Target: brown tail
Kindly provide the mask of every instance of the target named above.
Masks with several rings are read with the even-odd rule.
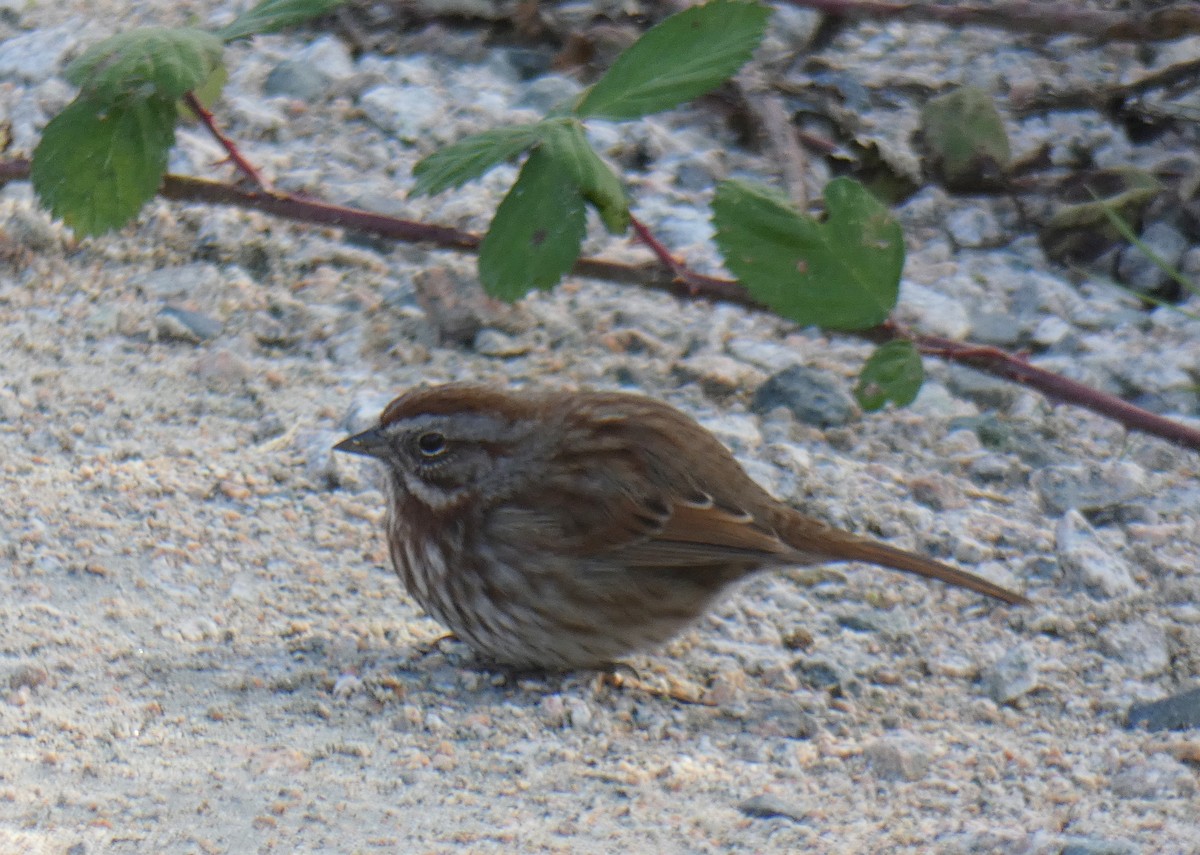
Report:
[[[1032,602],[1022,595],[995,584],[983,578],[927,557],[908,552],[883,543],[846,532],[794,512],[784,522],[782,535],[789,545],[809,555],[832,561],[859,561],[935,579],[1015,605],[1028,605]]]

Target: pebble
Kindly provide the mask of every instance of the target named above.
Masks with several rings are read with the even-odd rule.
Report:
[[[407,143],[415,143],[427,138],[441,140],[444,134],[436,132],[446,128],[444,119],[447,108],[440,94],[432,87],[416,85],[397,86],[384,84],[370,89],[361,95],[359,102],[367,118],[382,130]]]
[[[957,207],[947,214],[945,221],[947,230],[956,246],[966,248],[975,248],[995,246],[1005,241],[1006,233],[990,206],[978,206],[974,207]]]
[[[491,328],[483,328],[478,331],[474,338],[474,348],[477,353],[486,356],[502,358],[520,356],[529,352],[531,346],[526,341]]]
[[[315,102],[327,91],[329,79],[309,63],[301,60],[283,60],[268,74],[263,86],[264,95],[273,96],[286,96],[307,102]]]
[[[799,822],[805,822],[807,813],[802,807],[795,803],[769,793],[764,793],[752,797],[739,804],[739,810],[746,816],[759,819],[784,818]]]
[[[1164,753],[1156,753],[1113,775],[1110,788],[1116,796],[1128,799],[1156,799],[1174,797],[1192,797],[1196,792],[1197,786],[1194,774],[1185,764]]]
[[[1038,666],[1034,653],[1028,644],[1019,643],[983,672],[983,683],[987,695],[998,704],[1008,704],[1040,687]]]
[[[1132,706],[1128,713],[1128,726],[1132,728],[1142,727],[1150,731],[1175,730],[1187,730],[1200,727],[1200,686],[1153,702]]]
[[[937,290],[906,279],[902,284],[897,313],[902,320],[914,322],[921,332],[958,340],[969,338],[972,327],[967,310],[961,301]]]
[[[198,343],[218,337],[222,333],[223,326],[221,322],[199,312],[192,311],[173,306],[166,306],[157,314],[155,328],[158,339],[175,340],[193,343]]]
[[[1141,847],[1134,843],[1127,841],[1078,836],[1061,837],[1055,844],[1056,848],[1056,855],[1139,855],[1143,851]]]
[[[41,29],[5,38],[0,44],[0,78],[14,78],[29,83],[37,83],[58,75],[67,56],[76,52],[82,21],[65,26]]]
[[[1134,622],[1124,624],[1103,626],[1100,632],[1101,646],[1109,656],[1123,663],[1136,677],[1148,677],[1165,672],[1170,667],[1171,659],[1167,635],[1160,625],[1144,622]]]
[[[1155,293],[1171,281],[1169,273],[1140,247],[1129,245],[1122,248],[1117,268],[1117,279],[1127,286],[1142,293]],[[1147,226],[1140,236],[1141,243],[1165,265],[1177,268],[1191,242],[1177,228],[1163,221],[1156,221]]]
[[[1039,321],[1032,334],[1031,339],[1033,343],[1045,347],[1052,347],[1061,343],[1071,334],[1072,326],[1058,316],[1046,316]]]
[[[925,778],[928,773],[930,762],[930,747],[919,740],[905,736],[888,736],[868,744],[863,750],[863,755],[869,769],[881,780],[896,782],[914,782]]]
[[[1089,513],[1111,509],[1147,495],[1148,489],[1145,470],[1137,464],[1129,461],[1118,462],[1099,466],[1084,466],[1077,464],[1054,465],[1043,468],[1033,474],[1030,483],[1049,512],[1062,515],[1072,509]]]
[[[721,354],[706,354],[688,358],[675,363],[672,368],[673,373],[684,383],[696,382],[708,397],[716,399],[726,398],[742,390],[759,386],[764,378],[762,372],[742,362]]]
[[[751,408],[755,413],[765,414],[778,407],[788,409],[800,422],[822,428],[841,426],[853,421],[858,415],[857,404],[847,388],[848,382],[826,371],[795,365],[779,372],[768,379],[755,392]]]
[[[1136,588],[1131,567],[1111,546],[1101,541],[1096,531],[1078,511],[1070,510],[1060,520],[1055,533],[1055,550],[1062,573],[1068,584],[1077,589],[1082,589],[1095,596],[1107,598],[1129,595],[1135,592]]]
[[[294,440],[295,447],[299,449],[303,457],[303,471],[306,478],[319,489],[334,489],[341,485],[342,478],[340,462],[345,456],[333,451],[333,446],[345,438],[340,432],[325,430],[299,431]]]

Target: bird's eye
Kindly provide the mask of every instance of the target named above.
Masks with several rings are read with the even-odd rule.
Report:
[[[431,431],[419,435],[416,441],[417,448],[422,455],[428,458],[437,457],[445,453],[448,449],[448,444],[444,435],[438,432]]]

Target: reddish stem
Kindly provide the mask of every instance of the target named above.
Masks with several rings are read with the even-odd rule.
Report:
[[[656,237],[643,222],[631,215],[630,222],[639,240],[647,246],[676,279],[687,285],[691,296],[696,296],[704,285],[702,278],[674,256],[670,252]]]
[[[212,113],[207,109],[193,92],[189,91],[183,97],[184,102],[209,132],[226,151],[229,159],[249,180],[256,187],[264,191],[270,192],[271,186],[256,167],[243,155],[235,142],[220,130]]]

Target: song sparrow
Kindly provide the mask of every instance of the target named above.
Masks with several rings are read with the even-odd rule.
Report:
[[[407,590],[425,610],[479,652],[506,666],[547,668],[605,667],[626,654],[664,643],[685,628],[731,585],[760,570],[835,561],[860,561],[930,577],[1014,604],[1028,603],[1025,597],[954,567],[834,528],[786,506],[758,486],[713,435],[673,406],[645,397],[624,393],[521,390],[512,393],[476,385],[452,384],[409,391],[386,407],[377,426],[342,441],[334,449],[378,458],[386,464],[387,538],[391,559]]]

